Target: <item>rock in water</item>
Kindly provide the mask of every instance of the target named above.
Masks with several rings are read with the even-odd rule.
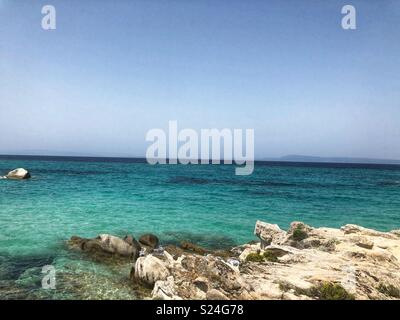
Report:
[[[128,236],[125,236],[123,240],[134,247],[137,251],[138,252],[139,252],[141,251],[141,247],[138,241],[132,236],[130,235],[126,235]]]
[[[184,250],[191,251],[198,254],[203,255],[204,255],[211,252],[210,251],[203,248],[195,244],[186,241],[182,241],[180,247]]]
[[[145,246],[149,247],[153,249],[159,246],[159,240],[156,235],[150,234],[143,234],[139,239],[139,243]]]
[[[17,168],[17,169],[11,171],[5,176],[9,179],[27,179],[31,178],[30,172],[25,169],[21,168]]]
[[[138,258],[140,249],[140,247],[135,246],[135,240],[132,236],[129,243],[129,236],[127,237],[128,241],[111,235],[106,234],[102,234],[95,238],[87,239],[73,236],[69,242],[70,248],[78,248],[84,251],[92,253],[105,253],[113,255],[120,255],[118,256],[133,258],[134,262]]]
[[[118,254],[124,256],[130,256],[134,254],[135,249],[132,245],[120,238],[110,235],[106,234],[103,234],[99,235],[97,239],[98,239],[104,251],[108,251],[109,253]]]

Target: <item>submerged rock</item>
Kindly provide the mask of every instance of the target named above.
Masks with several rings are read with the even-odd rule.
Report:
[[[86,252],[97,254],[102,254],[115,255],[132,258],[134,261],[138,258],[140,250],[140,246],[135,245],[135,241],[133,237],[122,239],[115,236],[110,235],[106,234],[102,234],[94,238],[90,239],[82,238],[75,236],[71,237],[69,243],[70,247],[79,249]]]
[[[6,176],[6,178],[11,179],[27,179],[31,178],[30,172],[23,168],[17,168],[17,169],[10,171]]]
[[[137,255],[137,248],[132,245],[134,244],[129,243],[126,241],[120,238],[111,235],[105,234],[101,234],[95,239],[100,242],[102,249],[110,253],[114,254],[118,254],[124,256],[132,256]]]

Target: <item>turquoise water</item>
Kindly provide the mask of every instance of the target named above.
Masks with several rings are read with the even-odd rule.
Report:
[[[112,270],[117,266],[104,266],[96,264],[66,250],[64,241],[74,235],[93,237],[100,233],[109,233],[121,236],[131,234],[137,237],[143,232],[157,233],[163,243],[177,242],[184,239],[193,241],[208,247],[227,247],[252,240],[254,224],[257,219],[277,224],[286,229],[291,221],[300,220],[312,225],[338,227],[349,222],[381,230],[400,229],[400,167],[371,165],[321,165],[273,163],[257,163],[253,174],[249,176],[234,176],[234,166],[222,165],[163,165],[153,166],[137,161],[93,159],[85,161],[77,159],[28,158],[8,159],[2,157],[0,161],[0,176],[13,169],[21,166],[31,171],[32,179],[24,181],[0,179],[0,298],[125,298],[133,296],[134,289],[126,285],[128,275]],[[49,293],[39,289],[40,267],[46,264],[55,264],[62,275],[61,288]],[[70,286],[72,279],[80,278],[79,285]]]

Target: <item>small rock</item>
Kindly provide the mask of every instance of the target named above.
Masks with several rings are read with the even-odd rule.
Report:
[[[102,234],[95,238],[91,239],[82,238],[75,236],[71,237],[69,243],[70,247],[80,249],[86,252],[93,253],[117,255],[124,257],[129,257],[135,260],[139,255],[139,250],[133,245],[127,242],[123,239],[110,235],[106,234]]]
[[[84,251],[89,253],[96,254],[100,254],[105,253],[109,254],[111,252],[108,250],[104,250],[100,243],[97,239],[85,239],[81,244],[80,248]]]
[[[159,241],[158,237],[153,234],[143,234],[139,239],[139,243],[145,246],[147,246],[153,249],[159,246]]]

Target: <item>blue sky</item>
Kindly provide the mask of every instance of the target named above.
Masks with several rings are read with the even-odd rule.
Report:
[[[400,2],[396,0],[368,1],[302,0],[270,1],[206,0],[76,1],[44,1],[0,0],[0,153],[15,153],[34,150],[94,155],[122,155],[143,156],[149,143],[145,141],[146,132],[153,128],[167,128],[169,120],[178,120],[179,128],[255,128],[255,158],[277,157],[289,154],[400,159]],[[41,28],[41,7],[46,4],[53,4],[57,11],[57,30],[45,31]],[[357,12],[357,30],[347,31],[341,28],[341,7],[346,4],[355,5]]]

